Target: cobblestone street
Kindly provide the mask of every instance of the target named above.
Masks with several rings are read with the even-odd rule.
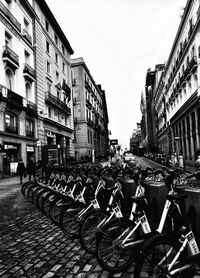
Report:
[[[71,240],[66,237],[59,228],[52,224],[53,223],[32,205],[29,201],[25,199],[21,193],[19,185],[8,194],[0,196],[0,278],[16,277],[25,278],[25,277],[36,278],[63,277],[70,278],[74,277],[81,278],[92,278],[133,277],[133,274],[129,273],[118,274],[112,275],[105,271],[99,266],[95,257],[87,253],[81,246],[78,239]]]

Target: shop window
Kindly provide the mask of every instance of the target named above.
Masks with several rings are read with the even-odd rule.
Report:
[[[26,119],[26,136],[30,137],[34,137],[34,121],[30,119]]]
[[[17,116],[15,114],[8,112],[6,112],[5,115],[5,130],[6,132],[15,133],[17,134],[18,132],[17,120]]]

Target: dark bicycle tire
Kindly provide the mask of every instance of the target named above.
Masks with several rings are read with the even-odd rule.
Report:
[[[25,196],[25,192],[27,187],[30,186],[31,183],[34,183],[32,182],[30,182],[28,181],[24,183],[21,188],[21,192],[23,196]]]
[[[27,193],[26,198],[31,202],[32,202],[33,196],[35,192],[39,186],[37,183],[34,183],[32,186],[31,185],[27,191]]]
[[[35,185],[35,182],[28,182],[23,185],[22,193],[27,200],[27,196],[29,191],[31,187]]]
[[[39,186],[35,188],[32,194],[32,200],[31,200],[34,205],[36,206],[37,202],[37,200],[42,193],[43,191],[44,193],[45,188],[40,185],[37,185]]]
[[[176,240],[174,236],[166,235],[160,234],[162,235],[157,235],[152,238],[146,242],[137,259],[134,271],[134,278],[151,277],[165,278],[170,277],[184,277],[183,275],[179,276],[175,275],[174,276],[170,276],[167,269],[167,265],[169,265],[178,251],[180,246],[180,241]],[[180,261],[176,263],[177,267],[180,268],[181,259],[186,256],[180,256]],[[169,256],[165,256],[169,250],[171,250]],[[191,275],[185,277],[189,278]]]
[[[105,210],[101,209],[92,209],[86,213],[81,221],[79,230],[79,234],[80,242],[82,246],[87,252],[91,254],[95,254],[96,250],[96,235],[99,230],[98,226],[101,221],[106,218],[106,219],[109,217],[110,213]]]
[[[117,218],[112,220],[106,225],[103,228],[97,237],[96,252],[97,259],[102,268],[112,273],[118,273],[126,271],[131,265],[135,260],[138,251],[142,243],[139,243],[135,246],[123,247],[122,245],[122,241],[135,226],[134,222],[126,218]],[[143,232],[138,228],[133,234],[130,241],[136,240],[136,241],[141,239],[141,242],[143,241],[142,238]]]
[[[56,196],[54,191],[49,189],[45,191],[39,198],[37,204],[38,209],[42,211],[48,218],[49,216],[49,206],[50,206],[52,201],[54,200],[55,196]]]
[[[78,237],[79,226],[80,224],[80,219],[78,219],[78,214],[81,210],[85,208],[85,204],[78,202],[74,202],[70,204],[66,206],[65,206],[61,213],[60,218],[59,225],[64,234],[70,237]]]
[[[65,207],[69,205],[72,201],[60,194],[59,194],[51,204],[50,203],[49,210],[49,216],[51,220],[55,225],[60,226],[60,218],[61,214]]]

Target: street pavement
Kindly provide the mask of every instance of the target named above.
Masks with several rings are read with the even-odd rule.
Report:
[[[26,278],[44,278],[57,277],[70,278],[74,277],[79,278],[102,278],[123,277],[129,278],[133,277],[131,268],[128,272],[113,275],[102,269],[98,264],[96,257],[87,253],[81,246],[78,238],[72,240],[66,237],[58,227],[56,226],[31,203],[21,194],[21,186],[19,183],[19,176],[0,180],[0,278],[11,278],[15,277]],[[143,158],[137,158],[138,162],[142,167],[153,166],[152,163]],[[27,177],[24,182],[28,180]]]

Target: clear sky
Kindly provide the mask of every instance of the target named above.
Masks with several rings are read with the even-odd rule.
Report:
[[[145,79],[146,73],[148,68],[154,69],[156,64],[164,63],[167,61],[187,0],[45,0],[63,31],[74,51],[72,58],[82,57],[90,71],[96,84],[101,84],[106,93],[109,121],[109,128],[111,131],[110,139],[117,139],[122,148],[129,147],[129,140],[133,131],[136,127],[136,123],[141,121],[141,115],[140,106],[141,94],[144,89]]]

